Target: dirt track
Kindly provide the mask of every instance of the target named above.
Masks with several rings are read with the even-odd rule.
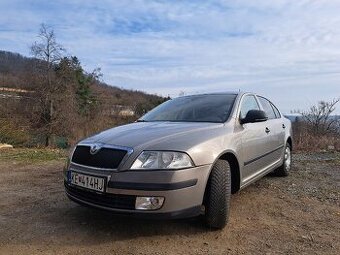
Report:
[[[63,165],[63,160],[37,161],[31,162],[2,157],[5,153],[0,151],[0,254],[340,254],[340,155],[323,153],[313,154],[297,154],[294,169],[288,178],[267,177],[248,187],[232,197],[230,222],[223,231],[208,231],[197,219],[172,221],[147,221],[113,216],[108,213],[79,206],[68,200],[64,195],[61,170]]]

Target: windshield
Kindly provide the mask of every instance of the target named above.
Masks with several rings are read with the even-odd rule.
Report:
[[[208,95],[200,95],[181,97],[174,99],[168,101],[160,105],[149,112],[142,117],[139,121],[162,121],[185,122],[214,122],[221,123],[225,122],[228,118],[235,100],[236,96],[235,94],[212,94]]]

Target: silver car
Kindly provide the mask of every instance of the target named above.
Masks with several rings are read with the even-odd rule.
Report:
[[[155,108],[134,123],[109,129],[79,142],[74,149],[65,167],[64,178],[66,193],[71,200],[84,205],[104,209],[123,214],[154,218],[182,218],[203,215],[207,226],[214,228],[223,228],[228,220],[231,194],[237,192],[270,172],[274,172],[277,176],[287,176],[291,168],[292,130],[291,124],[269,100],[255,93],[223,93],[207,94],[179,97],[168,101]]]

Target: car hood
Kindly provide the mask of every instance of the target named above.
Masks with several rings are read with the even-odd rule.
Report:
[[[113,145],[130,147],[135,149],[139,148],[146,149],[153,149],[157,147],[157,149],[173,149],[166,145],[177,144],[177,150],[181,149],[183,144],[185,147],[194,145],[208,139],[207,134],[217,133],[209,130],[221,128],[224,125],[220,123],[184,122],[138,122],[130,124],[121,126],[110,129],[97,134],[82,141],[88,143],[101,143]],[[196,137],[195,141],[189,138],[191,137]],[[202,133],[201,136],[196,133]]]

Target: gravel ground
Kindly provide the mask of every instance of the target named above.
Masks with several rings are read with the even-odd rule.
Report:
[[[268,176],[232,196],[230,221],[226,228],[220,231],[208,231],[198,219],[170,221],[148,221],[114,216],[109,213],[82,207],[68,200],[64,194],[62,176],[63,160],[59,154],[51,153],[45,158],[39,150],[24,158],[25,152],[21,151],[20,157],[15,157],[17,151],[9,153],[0,151],[0,254],[328,254],[340,254],[340,153],[295,153],[294,167],[289,177],[283,178]]]

